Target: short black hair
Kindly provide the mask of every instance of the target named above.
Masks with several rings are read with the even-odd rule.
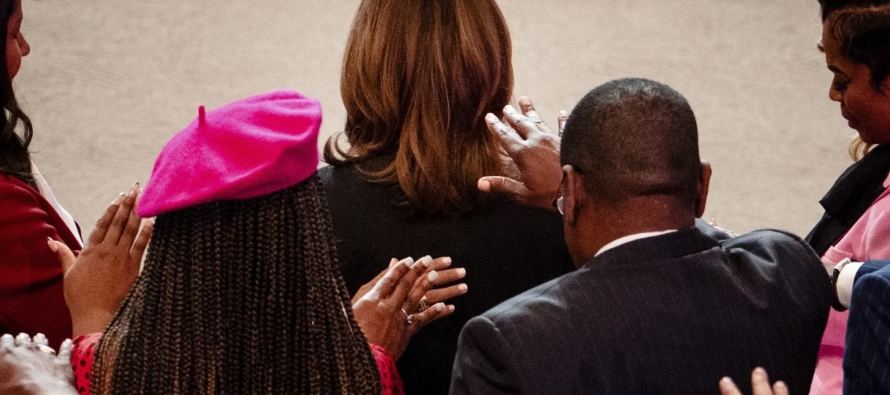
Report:
[[[830,14],[841,9],[859,7],[866,7],[886,5],[890,5],[890,0],[819,0],[821,8],[821,17],[823,22],[827,20]]]
[[[853,7],[844,8],[833,12],[828,16],[828,27],[830,36],[839,44],[842,55],[853,62],[867,66],[871,72],[871,79],[870,83],[877,92],[883,92],[883,84],[890,74],[890,1],[885,1],[883,6]]]
[[[576,105],[567,122],[561,145],[561,163],[573,166],[584,175],[585,188],[593,199],[614,203],[635,196],[669,195],[694,204],[701,167],[699,152],[696,119],[690,106],[683,96],[665,84],[641,78],[629,78],[611,81],[592,90]]]

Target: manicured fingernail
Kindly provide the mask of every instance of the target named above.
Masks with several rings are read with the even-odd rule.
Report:
[[[568,117],[569,114],[568,113],[566,110],[560,110],[559,115],[562,117]]]
[[[404,260],[406,266],[410,267],[408,268],[412,267],[415,262],[413,258],[409,257]]]
[[[467,285],[462,283],[463,284],[458,285],[458,289],[463,293],[465,293],[468,291],[468,287]]]
[[[490,123],[495,123],[499,122],[499,118],[495,115],[491,113],[490,113],[485,116],[485,120]]]
[[[425,267],[429,267],[433,262],[433,258],[430,256],[428,255],[420,259],[419,263],[423,265]]]
[[[50,250],[54,252],[57,252],[58,248],[55,244],[53,239],[48,237],[47,239]]]
[[[433,271],[428,274],[428,279],[430,282],[434,282],[439,278],[439,274],[435,271]]]
[[[139,182],[135,182],[127,194],[127,197],[134,197],[139,189]]]
[[[446,309],[446,305],[443,303],[437,303],[434,307],[437,312],[441,312],[445,310]]]
[[[730,389],[734,386],[734,382],[728,377],[725,377],[720,380],[719,385],[722,391],[727,391]]]
[[[457,269],[457,273],[460,277],[464,277],[466,274],[466,269],[462,268],[458,268],[460,269]]]
[[[451,312],[455,311],[455,306],[453,305],[449,305],[448,304],[447,309]]]
[[[125,193],[122,192],[109,204],[115,206],[119,205],[125,196]]]
[[[508,114],[513,114],[517,112],[515,108],[511,105],[507,105],[504,109],[504,112]]]
[[[452,259],[449,257],[444,257],[440,260],[446,265],[450,265],[452,263]]]

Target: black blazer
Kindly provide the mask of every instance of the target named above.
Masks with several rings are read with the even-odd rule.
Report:
[[[451,394],[716,394],[721,376],[731,376],[745,393],[750,393],[750,375],[755,366],[765,367],[772,378],[786,381],[793,394],[807,394],[813,376],[819,344],[828,314],[830,281],[817,256],[805,243],[793,235],[776,231],[759,231],[720,242],[692,228],[669,234],[634,241],[604,252],[575,272],[532,289],[471,320],[461,334],[453,378]]]
[[[391,258],[420,257],[427,255],[453,257],[453,267],[467,268],[468,293],[453,300],[456,310],[454,314],[431,324],[415,335],[407,349],[398,362],[398,368],[408,394],[447,394],[460,330],[469,319],[520,293],[575,269],[563,239],[562,219],[558,214],[519,206],[506,201],[492,209],[451,220],[427,217],[411,217],[407,208],[397,207],[394,203],[402,198],[399,187],[368,183],[361,178],[353,165],[321,168],[319,173],[324,185],[336,235],[338,255],[343,264],[342,272],[348,289],[352,294],[386,267]]]

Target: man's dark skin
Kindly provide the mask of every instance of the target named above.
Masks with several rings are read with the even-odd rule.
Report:
[[[553,202],[559,193],[564,199],[564,218],[566,242],[575,264],[578,268],[590,259],[604,246],[610,242],[625,236],[640,233],[689,228],[695,225],[695,218],[703,215],[707,199],[711,169],[709,162],[702,162],[697,188],[697,198],[691,204],[675,197],[663,195],[637,196],[617,202],[611,202],[591,195],[584,189],[583,174],[569,164],[560,169],[559,154],[560,138],[541,121],[528,98],[522,98],[519,103],[525,116],[509,106],[505,110],[505,124],[491,114],[486,119],[490,130],[498,134],[502,146],[514,161],[521,174],[521,180],[515,180],[505,177],[486,177],[479,180],[479,188],[485,192],[504,193],[527,205],[554,211]]]

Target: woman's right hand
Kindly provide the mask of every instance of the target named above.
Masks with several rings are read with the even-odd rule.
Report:
[[[401,356],[413,335],[424,325],[454,312],[454,307],[441,302],[436,303],[419,312],[415,312],[422,298],[438,283],[442,283],[448,279],[434,270],[430,270],[434,263],[432,258],[426,257],[416,262],[409,258],[393,265],[381,276],[373,282],[372,288],[358,298],[353,304],[353,314],[369,343],[383,347],[392,358],[396,360]]]
[[[150,220],[140,231],[141,220],[135,212],[135,207],[139,192],[138,182],[126,194],[122,194],[111,203],[91,234],[86,247],[76,258],[65,244],[52,240],[48,241],[50,247],[57,255],[62,265],[64,276],[64,295],[71,314],[74,337],[91,333],[102,332],[109,323],[139,276],[141,261],[153,231],[153,224]]]

